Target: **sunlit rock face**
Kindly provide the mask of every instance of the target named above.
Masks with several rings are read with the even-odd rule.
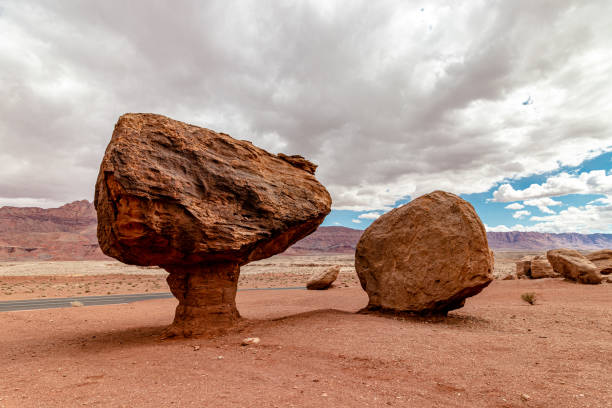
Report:
[[[95,203],[98,216],[98,240],[104,253],[128,264],[161,266],[170,272],[168,282],[172,291],[179,300],[176,317],[167,334],[193,334],[206,331],[210,327],[229,324],[239,317],[234,301],[240,265],[280,253],[300,239],[314,231],[330,211],[331,199],[328,192],[314,177],[316,166],[299,156],[273,155],[247,141],[236,140],[227,135],[153,114],[126,114],[119,119],[101,165],[96,187]]]
[[[463,306],[466,298],[477,294],[492,281],[493,258],[489,249],[484,225],[470,204],[456,195],[441,191],[436,191],[420,197],[379,217],[363,234],[356,248],[355,267],[362,286],[369,296],[368,308],[423,314],[445,314],[449,311]]]
[[[576,250],[566,249],[555,249],[547,252],[546,256],[553,268],[555,272],[561,275],[567,279],[576,281],[580,283],[589,284],[600,284],[603,278],[597,266],[586,257]]]

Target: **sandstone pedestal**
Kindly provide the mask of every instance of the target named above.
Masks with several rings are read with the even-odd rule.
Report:
[[[145,266],[158,265],[169,271],[168,285],[179,301],[174,321],[165,333],[166,336],[206,333],[230,326],[240,317],[235,304],[236,289],[241,265],[282,252],[295,242],[314,231],[330,211],[331,201],[329,194],[314,176],[316,166],[300,156],[274,155],[247,142],[234,139],[227,135],[152,114],[126,114],[119,119],[101,165],[96,187],[95,203],[98,219],[98,238],[102,252],[125,263]]]
[[[171,291],[179,302],[172,325],[165,330],[164,337],[170,337],[177,335],[188,337],[199,332],[204,328],[224,329],[233,325],[240,316],[235,304],[235,300],[240,269],[238,263],[219,263],[217,264],[206,264],[184,267],[168,267],[169,274],[167,281]]]

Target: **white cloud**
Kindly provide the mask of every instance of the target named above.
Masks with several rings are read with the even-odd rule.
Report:
[[[519,210],[524,208],[524,205],[523,205],[519,203],[513,203],[503,207],[506,209],[515,210]]]
[[[609,200],[605,205],[596,205],[588,204],[584,206],[576,207],[572,206],[553,215],[537,217],[531,217],[531,221],[539,222],[534,226],[534,230],[553,232],[574,232],[585,233],[608,232],[612,229],[612,205]]]
[[[62,201],[52,200],[42,198],[38,199],[28,198],[0,198],[0,208],[5,206],[24,207],[56,208],[66,204]]]
[[[156,112],[227,133],[274,151],[303,155],[319,164],[317,176],[331,192],[334,208],[361,211],[389,210],[398,200],[441,189],[457,193],[481,193],[505,180],[558,170],[562,166],[574,166],[607,150],[612,146],[611,84],[612,52],[610,46],[612,2],[606,0],[543,2],[521,0],[501,3],[428,1],[426,14],[409,2],[350,1],[346,2],[305,1],[291,8],[281,2],[191,1],[151,3],[145,0],[92,2],[70,1],[53,2],[4,0],[0,20],[0,196],[63,201],[92,197],[99,164],[118,116],[125,112]],[[521,195],[516,201],[545,197]],[[534,104],[522,105],[529,95]]]
[[[485,225],[486,230],[492,232],[503,232],[520,231],[518,232],[528,231],[528,227],[524,226],[520,224],[517,224],[511,227],[508,227],[504,225],[500,225],[493,227],[491,227],[487,225]]]
[[[376,212],[370,212],[368,213],[361,214],[357,217],[360,219],[371,219],[373,220],[379,218],[381,214]]]
[[[607,198],[595,200],[599,205],[591,203],[579,207],[571,206],[561,211],[557,214],[542,216],[532,216],[529,221],[536,221],[534,225],[527,226],[520,224],[512,226],[499,225],[495,227],[486,227],[488,231],[506,232],[509,231],[530,231],[556,233],[561,233],[574,232],[587,234],[598,233],[609,233],[612,229],[612,197],[605,197]]]
[[[571,174],[564,172],[558,174],[550,177],[542,184],[532,184],[528,188],[521,190],[515,190],[510,184],[502,184],[493,194],[493,201],[502,202],[536,199],[571,194],[612,194],[612,173],[608,173],[604,170],[594,170],[589,172],[583,172],[579,174]]]
[[[361,220],[357,219],[353,219],[351,220],[353,223],[360,224],[361,222]]]
[[[525,217],[531,214],[531,212],[526,210],[519,210],[521,211],[517,211],[513,214],[513,218],[520,219]]]
[[[548,207],[553,206],[559,206],[563,204],[561,201],[557,201],[552,199],[548,197],[533,199],[529,200],[525,200],[523,203],[528,206],[535,206],[541,211],[548,214],[555,214],[555,212]]]

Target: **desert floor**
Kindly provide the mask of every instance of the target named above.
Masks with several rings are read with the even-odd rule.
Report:
[[[367,304],[367,297],[356,282],[351,257],[285,257],[280,256],[243,268],[240,287],[303,286],[310,271],[332,264],[343,265],[338,287],[325,291],[288,290],[238,292],[237,303],[244,320],[232,331],[214,338],[159,340],[160,331],[173,319],[175,299],[146,301],[130,304],[0,313],[0,407],[69,407],[73,406],[178,407],[362,407],[373,406],[431,407],[612,407],[612,284],[580,285],[557,279],[496,281],[446,318],[419,318],[356,313]],[[0,300],[83,295],[167,291],[163,270],[144,269],[108,262],[86,268],[84,263],[0,264]],[[533,307],[521,300],[521,293],[536,292],[537,302]],[[259,345],[241,346],[244,337],[260,337]],[[509,262],[521,254],[496,255],[496,262]]]

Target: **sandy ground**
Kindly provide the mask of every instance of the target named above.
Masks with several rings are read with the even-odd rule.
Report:
[[[612,284],[580,285],[557,279],[496,281],[448,317],[431,319],[356,313],[367,304],[367,295],[359,288],[350,257],[274,257],[242,269],[240,287],[302,286],[312,270],[340,263],[343,269],[336,288],[326,291],[287,290],[238,292],[237,303],[244,320],[226,335],[213,338],[159,340],[161,330],[172,321],[176,301],[172,299],[141,302],[130,304],[0,313],[0,407],[70,407],[74,406],[125,407],[384,407],[612,407]],[[168,291],[163,270],[129,267],[112,263],[104,267],[70,263],[0,266],[0,300],[155,291]],[[496,264],[511,267],[520,253],[496,254]],[[521,300],[521,293],[536,292],[537,300],[533,307]],[[262,340],[259,345],[241,346],[242,338],[256,336]],[[24,276],[8,273],[18,268]],[[42,266],[47,275],[39,276]]]
[[[118,262],[96,261],[76,261],[72,262],[12,262],[0,263],[0,301],[21,299],[141,293],[169,292],[166,280],[167,273],[161,268],[147,268],[125,265]],[[352,256],[341,255],[337,256],[278,256],[255,262],[242,267],[238,288],[292,287],[304,286],[312,273],[336,265],[341,265],[341,271],[335,285],[342,287],[358,286],[358,279],[354,269],[354,261]]]
[[[126,265],[116,261],[67,261],[63,262],[0,262],[0,301],[22,299],[139,293],[168,292],[166,280],[167,273],[162,269],[155,267],[142,267]],[[304,286],[309,277],[312,273],[334,265],[341,265],[341,272],[336,285],[344,287],[359,286],[354,267],[354,257],[350,255],[338,255],[292,256],[278,255],[267,259],[251,263],[242,267],[239,288],[287,287]],[[522,252],[496,252],[496,261],[494,273],[497,277],[503,277],[515,271],[515,261],[528,253]]]
[[[462,308],[439,320],[356,314],[368,301],[360,288],[340,288],[324,291],[305,290],[240,292],[236,301],[245,321],[237,330],[213,339],[158,340],[160,331],[172,320],[175,301],[170,299],[122,305],[2,313],[0,317],[0,407],[64,407],[68,406],[183,407],[322,407],[404,406],[408,407],[612,407],[612,285],[587,286],[549,279],[534,281],[496,281]],[[520,300],[520,293],[535,291],[539,299],[534,307]],[[261,344],[241,347],[243,337],[259,336]]]

